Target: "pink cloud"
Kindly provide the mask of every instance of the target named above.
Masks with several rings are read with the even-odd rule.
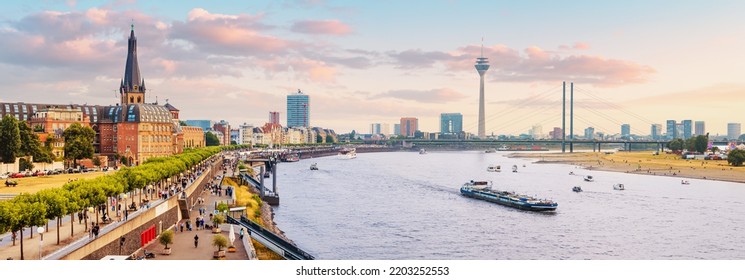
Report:
[[[590,49],[590,45],[588,43],[582,42],[576,42],[574,45],[570,46],[564,45],[560,45],[559,48],[561,50],[586,50]]]
[[[376,95],[375,98],[385,98],[387,97],[426,103],[445,103],[458,101],[468,97],[465,94],[449,88],[439,88],[441,89],[421,90],[394,90]]]
[[[351,27],[345,24],[338,20],[306,20],[296,22],[292,25],[291,30],[298,33],[313,34],[338,35],[346,35],[352,32]]]

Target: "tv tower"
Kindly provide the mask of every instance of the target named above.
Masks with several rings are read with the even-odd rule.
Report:
[[[483,56],[483,39],[482,37],[481,57],[477,58],[476,62],[475,67],[478,72],[480,76],[480,85],[479,108],[478,135],[479,139],[485,139],[485,114],[484,91],[484,76],[489,67],[488,59]]]

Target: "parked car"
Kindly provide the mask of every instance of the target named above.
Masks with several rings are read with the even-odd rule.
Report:
[[[18,173],[14,173],[10,175],[10,178],[24,178],[25,176],[25,174],[20,172]]]
[[[35,172],[31,175],[34,176],[43,176],[47,175],[47,171],[42,171],[40,170]]]
[[[64,170],[62,169],[58,168],[53,170],[52,169],[52,174],[57,175],[55,174],[60,174],[64,173]]]
[[[10,177],[10,174],[8,173],[2,173],[4,174],[0,174],[0,179],[6,179]]]

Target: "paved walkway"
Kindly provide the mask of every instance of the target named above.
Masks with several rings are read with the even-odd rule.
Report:
[[[144,248],[157,254],[155,260],[208,260],[213,259],[213,253],[218,249],[211,245],[213,236],[212,230],[206,229],[196,229],[195,224],[195,218],[199,216],[199,208],[202,207],[206,208],[205,224],[211,225],[209,214],[215,210],[215,204],[221,202],[228,202],[231,198],[223,194],[220,196],[213,194],[208,189],[199,196],[205,200],[204,204],[196,204],[190,212],[192,231],[188,231],[185,226],[183,232],[179,229],[174,235],[174,243],[168,246],[172,249],[171,255],[161,255],[164,246],[155,240]],[[234,225],[235,236],[235,240],[233,244],[236,248],[236,252],[226,252],[226,260],[248,260],[249,258],[246,252],[244,242],[241,242],[239,235],[240,227]],[[230,225],[224,224],[220,226],[223,230],[221,234],[228,238],[229,229]],[[248,231],[244,228],[244,239],[250,244]],[[198,246],[194,247],[194,237],[196,234],[199,238]],[[137,254],[140,256],[143,254],[140,250]],[[180,223],[185,223],[186,219],[180,221]]]

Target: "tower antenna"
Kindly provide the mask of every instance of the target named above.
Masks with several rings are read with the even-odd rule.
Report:
[[[482,36],[481,52],[481,57],[483,57],[483,40],[484,40]]]

